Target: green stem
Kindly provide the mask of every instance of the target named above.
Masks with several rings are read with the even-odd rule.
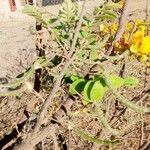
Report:
[[[117,98],[117,100],[123,104],[125,106],[130,108],[136,112],[141,113],[149,113],[150,112],[150,108],[145,107],[141,106],[138,105],[130,101],[120,94],[117,90],[112,87],[111,82],[107,76],[105,72],[104,77],[105,81],[108,87],[116,98]]]
[[[19,86],[26,81],[33,75],[35,70],[34,71],[34,67],[31,67],[29,70],[24,73],[22,77],[18,78],[16,78],[16,80],[11,82],[11,83],[6,84],[2,84],[1,83],[0,88],[15,88]]]
[[[118,61],[124,58],[129,55],[130,51],[129,53],[129,50],[124,51],[121,55],[109,56],[107,55],[102,57],[99,61],[102,62],[109,60],[110,61]]]
[[[96,111],[96,115],[98,118],[98,119],[102,124],[105,129],[114,135],[122,135],[125,133],[123,131],[115,129],[112,128],[108,122],[106,117],[105,117],[103,112],[100,107],[99,104],[96,103],[95,105]]]
[[[90,141],[90,142],[94,142],[98,144],[108,145],[106,146],[110,145],[113,145],[118,143],[118,141],[117,141],[103,140],[99,139],[94,136],[90,135],[84,131],[78,128],[74,128],[75,133],[80,136],[84,139]]]
[[[33,66],[32,66],[28,69],[27,70],[24,74],[23,72],[23,76],[20,77],[15,79],[16,80],[11,82],[11,83],[6,84],[2,84],[1,83],[0,88],[15,88],[26,82],[28,79],[29,81],[29,78],[33,77],[33,76],[35,72],[34,63]],[[49,63],[47,60],[42,57],[40,58],[39,58],[34,62],[40,64],[41,67],[44,67],[48,65]]]

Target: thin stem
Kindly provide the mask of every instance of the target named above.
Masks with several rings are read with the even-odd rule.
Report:
[[[106,117],[105,117],[103,112],[100,107],[99,104],[96,103],[95,105],[96,109],[96,113],[95,111],[97,117],[98,117],[99,120],[102,124],[105,129],[114,135],[123,135],[124,134],[121,130],[113,129],[108,122]]]
[[[117,90],[113,88],[109,79],[105,71],[104,72],[104,78],[106,83],[108,87],[116,98],[117,98],[117,100],[123,104],[125,106],[130,108],[136,112],[141,113],[149,113],[150,112],[150,108],[145,107],[141,106],[138,105],[130,101],[120,94]]]
[[[84,139],[89,141],[92,142],[99,144],[108,145],[113,145],[119,143],[116,141],[102,140],[95,137],[91,135],[90,135],[84,131],[78,128],[74,128],[73,130],[74,130],[76,134],[80,136]]]

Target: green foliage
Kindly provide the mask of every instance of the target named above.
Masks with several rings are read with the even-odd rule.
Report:
[[[90,80],[92,81],[88,81],[84,88],[83,95],[84,101],[91,102],[98,101],[102,100],[103,97],[105,92],[105,89],[102,84],[100,80]]]
[[[88,81],[84,88],[83,95],[83,101],[84,101],[88,103],[89,102],[91,101],[90,97],[90,93],[91,89],[94,84],[94,82],[90,80],[91,81]],[[83,102],[83,103],[84,103],[85,102]]]
[[[88,140],[88,141],[97,143],[98,144],[102,144],[107,146],[112,145],[114,145],[118,143],[118,141],[114,141],[104,140],[98,139],[97,137],[90,135],[84,131],[78,128],[75,128],[74,130],[76,134],[80,136],[84,139]]]
[[[72,1],[70,0],[65,0],[60,9],[59,13],[59,17],[62,22],[64,22],[69,26],[73,23],[74,25],[74,21],[76,20],[77,15],[78,16],[77,12],[78,13],[77,9],[77,5],[72,3]]]
[[[47,26],[48,24],[48,20],[46,20],[43,16],[44,12],[41,12],[40,9],[39,9],[36,7],[30,5],[26,5],[23,9],[22,12],[29,15],[34,17],[37,21],[41,22],[43,25]]]
[[[69,87],[69,93],[72,94],[77,94],[82,92],[86,82],[84,79],[78,79],[74,81]]]
[[[139,84],[139,80],[136,78],[132,76],[130,76],[124,79],[124,82],[125,80],[124,85],[130,87],[135,87]]]
[[[119,88],[124,85],[125,82],[124,79],[116,75],[109,75],[109,79],[111,83],[112,87],[116,89]]]
[[[105,91],[105,89],[101,83],[100,80],[96,80],[98,81],[95,81],[93,87],[91,88],[90,95],[90,99],[93,101],[99,101],[103,98]]]
[[[92,79],[86,82],[85,80],[81,78],[76,80],[71,84],[69,88],[70,94],[74,95],[75,94],[79,93],[83,94],[83,104],[88,104],[90,102],[97,102],[101,101],[105,93],[108,89],[107,83],[104,81],[106,81],[105,77],[101,76],[99,76],[94,79]],[[117,89],[123,86],[136,87],[138,83],[138,79],[134,77],[129,77],[125,78],[125,79],[120,77],[116,75],[109,75],[108,77],[112,88],[115,89]],[[76,76],[75,78],[77,78]]]
[[[120,9],[120,5],[116,3],[110,2],[108,3],[106,3],[102,6],[95,8],[95,12],[94,12],[96,19],[97,20],[101,21],[110,20],[112,21],[116,19],[118,15],[117,16],[116,9],[117,11],[119,7]]]

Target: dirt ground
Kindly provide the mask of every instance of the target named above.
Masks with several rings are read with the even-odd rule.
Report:
[[[10,80],[30,66],[35,59],[36,55],[35,50],[35,35],[31,34],[31,30],[35,28],[35,20],[31,17],[25,15],[17,18],[15,17],[11,17],[8,19],[3,18],[0,24],[0,79],[5,77]],[[14,138],[17,132],[19,132],[22,124],[26,120],[26,116],[24,114],[25,111],[32,112],[36,110],[37,104],[42,102],[32,95],[25,95],[21,101],[13,98],[8,99],[3,97],[0,100],[0,149],[5,149],[5,146],[11,149],[7,143],[9,138],[12,139],[9,136],[10,133],[14,132]],[[149,138],[150,140],[150,119],[149,115],[144,115],[143,129],[142,138],[141,135],[141,123],[137,124],[122,138],[122,142],[114,150],[128,149],[126,150],[136,150],[139,146],[141,142],[144,143]],[[141,83],[139,88],[132,91],[128,91],[127,98],[131,99],[137,95],[145,85],[145,84],[150,82],[150,70],[145,70],[144,66],[137,62],[131,62],[127,63],[126,70],[130,70],[130,72],[125,72],[125,75],[130,74],[135,74],[140,79]],[[146,14],[146,4],[147,0],[134,0],[130,1],[129,12],[129,18],[139,18],[144,19]],[[88,149],[97,150],[104,150],[110,149],[107,147],[99,146],[95,144],[93,146],[90,142],[83,141],[77,137],[72,133],[72,140],[73,146],[71,150],[90,150]],[[86,117],[82,117],[82,123],[78,119],[76,123],[81,126],[94,134],[98,131],[99,126],[95,120],[90,118]],[[133,120],[136,115],[131,111],[127,111],[121,119],[113,124],[114,127],[121,127],[125,128],[125,124]],[[87,7],[87,11],[90,12],[94,6],[99,5],[96,3],[102,3],[102,1],[94,0],[88,3]],[[58,13],[59,4],[55,6],[49,6],[45,7],[46,10],[54,14]],[[150,98],[148,95],[144,100],[143,104],[150,106]],[[44,143],[49,142],[47,150],[53,149],[51,145],[50,140],[46,139]],[[66,133],[63,137],[59,137],[63,139],[67,138],[68,131],[62,129],[62,132]],[[101,133],[101,137],[107,137],[107,134]],[[146,79],[142,76],[147,74]],[[16,131],[16,126],[18,127],[18,131]],[[122,94],[126,94],[124,90]],[[110,105],[114,106],[114,102]],[[25,128],[23,132],[27,132]],[[144,150],[150,150],[150,146],[149,148]],[[150,1],[148,7],[150,8]],[[148,8],[149,13],[150,15],[150,10]],[[111,113],[112,109],[108,112]],[[93,128],[93,123],[95,125]],[[32,102],[30,101],[32,98]],[[34,114],[33,119],[34,121]]]

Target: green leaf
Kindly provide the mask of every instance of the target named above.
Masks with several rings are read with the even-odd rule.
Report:
[[[117,18],[117,14],[113,11],[109,10],[103,10],[104,14],[106,14],[112,16],[112,18],[116,19]]]
[[[72,3],[72,1],[70,0],[64,0],[64,2],[61,7],[59,14],[60,20],[62,20],[62,21],[67,23],[68,25],[74,21],[75,20],[75,16],[77,16],[77,8],[76,4]]]
[[[69,93],[74,95],[75,94],[81,93],[83,90],[86,83],[87,82],[83,79],[79,79],[75,80],[70,86],[69,89]]]
[[[50,24],[56,23],[55,22],[59,19],[57,18],[51,18],[53,19],[49,19],[48,22]]]
[[[75,75],[71,75],[70,78],[73,82],[76,80],[80,79],[80,77]]]
[[[103,83],[102,85],[101,80],[91,80],[87,82],[84,88],[83,95],[83,104],[87,104],[85,103],[96,101],[100,101],[103,97],[105,93],[106,90],[105,89],[103,86]]]
[[[125,82],[124,79],[116,75],[109,75],[109,79],[111,83],[111,86],[116,89],[119,88],[124,85]]]
[[[95,81],[93,86],[92,87],[91,91],[90,92],[90,99],[93,101],[100,101],[103,97],[105,93],[105,89],[101,83],[99,79],[98,81]]]
[[[81,37],[86,38],[88,37],[89,33],[86,31],[80,30],[80,33]]]
[[[90,92],[92,88],[92,87],[94,84],[95,83],[91,80],[87,82],[84,88],[83,93],[83,97],[84,101],[91,102],[90,96]]]
[[[83,18],[83,24],[86,26],[90,26],[91,25],[91,21],[85,16]]]
[[[114,20],[116,18],[114,16],[107,14],[103,14],[105,15],[99,15],[99,19],[103,19]]]
[[[139,80],[135,77],[131,76],[124,79],[124,82],[125,80],[124,85],[130,87],[135,87],[139,84]]]
[[[38,21],[44,25],[47,26],[48,24],[48,20],[46,20],[43,16],[43,14],[40,10],[40,9],[34,6],[28,5],[27,5],[23,8],[22,12],[28,15],[32,16]]]

